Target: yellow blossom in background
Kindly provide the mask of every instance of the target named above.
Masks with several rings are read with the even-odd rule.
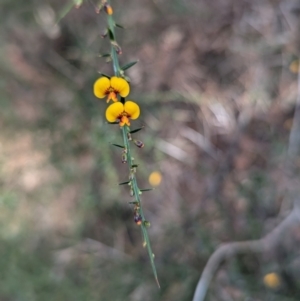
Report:
[[[118,120],[119,120],[119,122],[120,126],[124,126],[126,124],[130,127],[130,123],[129,119],[136,119],[139,117],[140,113],[140,109],[138,105],[135,102],[131,101],[126,101],[125,104],[118,102],[114,103],[107,108],[106,113],[106,119],[110,122],[114,122]]]
[[[156,171],[152,172],[149,176],[149,180],[148,178],[150,185],[155,186],[159,186],[161,182],[162,178],[162,176],[160,172]]]
[[[277,288],[280,284],[280,278],[277,273],[272,272],[274,273],[269,273],[264,276],[263,281],[266,286],[273,289]]]
[[[111,99],[115,102],[119,101],[118,100],[117,97],[118,93],[121,97],[125,97],[129,95],[130,89],[128,82],[122,78],[114,76],[110,78],[110,79],[106,77],[102,77],[97,80],[94,84],[94,95],[99,98],[103,98],[107,96],[107,101],[108,103]]]
[[[292,61],[289,67],[289,70],[293,73],[297,74],[299,70],[299,61],[297,60],[293,60],[295,61]]]

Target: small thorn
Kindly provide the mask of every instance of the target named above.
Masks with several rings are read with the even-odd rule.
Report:
[[[155,277],[155,279],[159,289],[161,288],[160,285],[160,284],[157,277]]]

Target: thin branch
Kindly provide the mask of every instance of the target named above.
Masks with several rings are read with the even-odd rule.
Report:
[[[181,135],[194,143],[200,148],[207,153],[207,155],[211,156],[213,159],[218,160],[222,151],[218,149],[211,143],[209,139],[202,135],[198,132],[189,127],[186,126],[181,128]]]
[[[238,254],[251,252],[254,253],[267,252],[273,250],[275,246],[281,242],[283,232],[288,229],[296,223],[300,223],[299,210],[296,206],[292,212],[272,231],[263,238],[258,240],[254,240],[239,242],[234,242],[225,244],[221,246],[212,254],[207,263],[199,281],[194,294],[193,301],[203,301],[204,299],[211,281],[221,262],[234,256]]]
[[[297,97],[294,114],[293,123],[290,134],[289,138],[289,142],[288,151],[289,159],[287,160],[293,161],[293,159],[299,155],[300,151],[300,65],[299,63],[298,72],[298,80],[297,93]]]

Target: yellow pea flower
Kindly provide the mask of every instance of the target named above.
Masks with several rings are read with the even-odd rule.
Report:
[[[103,98],[107,96],[107,101],[108,103],[111,99],[115,102],[117,102],[118,101],[117,96],[119,93],[121,97],[125,97],[129,95],[130,89],[128,82],[124,79],[119,77],[112,76],[110,79],[106,77],[102,77],[97,80],[94,84],[94,95],[99,98]]]
[[[124,105],[120,102],[118,102],[114,103],[107,108],[106,113],[106,119],[110,122],[114,122],[118,120],[119,120],[119,125],[123,127],[126,123],[130,127],[130,123],[129,119],[133,119],[133,120],[138,118],[140,114],[140,109],[138,105],[135,102],[131,101],[126,101]]]
[[[266,286],[273,289],[277,288],[280,284],[280,279],[278,275],[279,274],[272,272],[274,273],[269,273],[264,276],[263,281]]]
[[[162,176],[160,172],[156,171],[155,171],[151,173],[148,180],[151,185],[154,186],[159,186],[162,180]]]

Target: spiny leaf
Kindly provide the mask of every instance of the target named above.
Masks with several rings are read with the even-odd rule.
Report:
[[[143,125],[143,127],[135,129],[130,131],[130,135],[131,134],[135,133],[143,129],[144,127]]]
[[[114,41],[115,40],[114,35],[114,34],[110,28],[108,30],[109,37],[111,41]]]
[[[131,82],[131,79],[128,76],[124,76],[124,79],[128,82],[130,83]],[[123,71],[123,70],[122,70]],[[123,73],[124,73],[124,72]]]
[[[111,54],[109,53],[105,53],[107,54],[100,54],[99,57],[111,57]]]
[[[131,62],[121,67],[122,70],[124,71],[130,68],[135,65],[138,61],[135,61]]]
[[[124,149],[125,149],[125,147],[121,145],[112,143],[111,145]]]
[[[123,26],[117,23],[115,23],[115,26],[119,28],[125,29]]]
[[[119,185],[125,185],[129,183],[130,183],[130,181],[126,181],[118,184]]]
[[[71,1],[67,3],[66,4],[59,12],[58,15],[56,22],[57,23],[59,23],[71,10],[74,6],[74,3],[76,6],[76,2],[75,1]]]
[[[100,72],[98,73],[103,76],[108,78],[109,80],[110,78],[110,76],[104,73]],[[112,124],[114,124],[113,122]]]
[[[154,188],[150,188],[146,189],[140,189],[141,192],[150,191],[156,189]]]

